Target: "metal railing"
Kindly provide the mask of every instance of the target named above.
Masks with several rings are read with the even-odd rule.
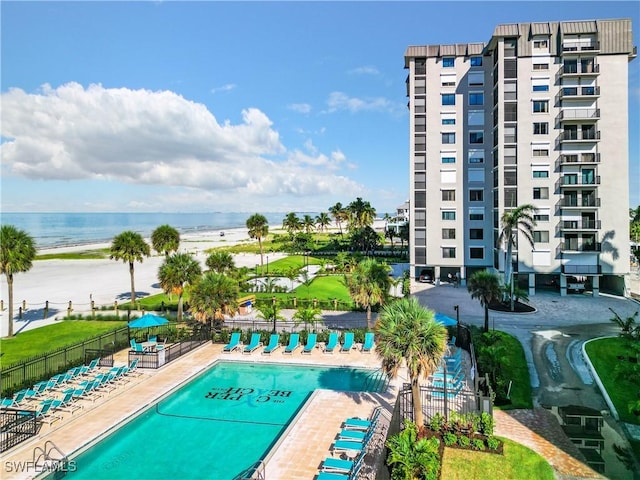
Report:
[[[591,120],[600,118],[600,109],[598,108],[593,109],[591,108],[586,109],[568,108],[564,108],[559,111],[558,120],[562,121],[579,120]]]
[[[138,352],[130,350],[128,354],[129,365],[134,359],[138,359],[137,367],[144,368],[156,369],[176,359],[210,341],[209,337],[204,335],[201,335],[181,340],[177,343],[174,343],[161,350],[145,352]]]
[[[601,273],[601,265],[562,265],[562,273],[570,275],[592,275]]]
[[[563,242],[561,242],[558,248],[558,253],[569,252],[601,252],[601,243],[597,242],[593,243],[564,242]]]
[[[579,202],[578,198],[572,197],[564,197],[559,200],[558,205],[560,207],[573,207],[580,208],[601,207],[601,199],[597,197],[583,197]]]
[[[0,453],[5,451],[36,435],[38,426],[35,411],[9,408],[2,408],[0,411]]]

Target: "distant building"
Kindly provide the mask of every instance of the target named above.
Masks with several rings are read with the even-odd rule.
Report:
[[[628,62],[635,58],[630,18],[600,20],[509,24],[498,25],[488,43],[409,46],[405,54],[410,117],[410,262],[415,276],[428,272],[435,280],[456,274],[463,283],[474,271],[490,268],[502,273],[507,260],[503,246],[498,243],[502,213],[520,205],[533,204],[537,209],[533,248],[521,233],[512,257],[516,281],[533,295],[538,287],[553,286],[566,295],[568,282],[585,284],[596,296],[601,289],[624,294],[629,271],[628,116]]]
[[[396,208],[396,214],[387,222],[386,227],[387,229],[392,228],[397,233],[399,233],[401,227],[408,224],[410,215],[410,204],[408,200]]]

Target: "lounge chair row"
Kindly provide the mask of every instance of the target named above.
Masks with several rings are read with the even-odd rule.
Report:
[[[253,333],[248,344],[244,346],[241,341],[241,332],[233,332],[228,344],[223,347],[223,353],[230,353],[236,350],[239,350],[249,355],[259,348],[263,346],[260,333]],[[339,332],[331,332],[327,342],[322,349],[326,353],[333,353],[336,349],[343,353],[349,353],[355,346],[353,332],[345,332],[342,343],[339,342]],[[289,339],[289,343],[284,347],[283,354],[292,354],[300,347],[303,354],[310,354],[314,348],[321,348],[317,343],[317,333],[309,333],[305,346],[300,341],[300,337],[299,333],[292,333]],[[262,354],[269,354],[281,347],[279,334],[271,334],[268,344],[263,349]],[[370,353],[374,346],[374,332],[366,332],[365,339],[361,351],[365,353]]]
[[[321,465],[317,480],[350,480],[357,479],[366,455],[368,446],[375,433],[381,412],[381,407],[376,407],[368,420],[355,417],[347,418],[344,422],[341,430],[331,448],[332,453],[345,454],[349,459],[338,458],[334,456],[325,458]]]

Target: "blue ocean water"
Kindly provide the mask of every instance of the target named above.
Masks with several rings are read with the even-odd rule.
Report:
[[[160,225],[169,224],[182,233],[201,232],[245,227],[251,213],[224,213],[220,212],[206,213],[11,213],[1,212],[0,217],[0,225],[9,224],[27,232],[33,237],[38,249],[62,246],[109,242],[117,235],[126,230],[131,230],[147,237]],[[280,228],[286,213],[263,213],[272,228]]]

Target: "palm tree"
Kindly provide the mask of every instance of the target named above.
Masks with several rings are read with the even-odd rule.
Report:
[[[277,329],[277,320],[286,320],[285,316],[282,316],[280,312],[280,308],[275,297],[273,297],[271,302],[266,302],[257,308],[259,312],[257,316],[266,320],[270,320],[273,322],[272,333],[276,333]]]
[[[183,295],[186,285],[192,284],[203,274],[200,265],[197,260],[187,253],[176,253],[167,257],[159,268],[158,275],[159,282],[165,293],[174,293],[178,295],[178,305],[177,318],[178,322],[182,322],[183,312]]]
[[[195,319],[206,324],[210,321],[212,328],[214,321],[222,322],[225,314],[230,315],[234,315],[238,308],[237,300],[239,296],[239,289],[238,282],[226,275],[213,272],[207,272],[192,286],[189,302],[190,309]]]
[[[282,225],[284,229],[288,232],[291,238],[293,238],[294,234],[301,229],[301,224],[300,220],[295,212],[289,212],[285,217]]]
[[[317,228],[321,233],[325,231],[326,228],[330,225],[331,221],[329,216],[326,212],[322,212],[316,217],[315,221]]]
[[[534,216],[538,209],[532,204],[524,204],[512,210],[505,211],[501,218],[501,222],[502,228],[498,240],[499,243],[506,245],[506,252],[504,276],[504,283],[513,284],[512,279],[512,256],[513,247],[517,242],[517,234],[519,230],[533,247],[534,245],[533,233],[536,223]],[[513,296],[511,294],[510,303],[511,311],[514,307]]]
[[[36,254],[36,249],[34,240],[28,233],[11,225],[3,225],[0,230],[0,274],[6,275],[8,294],[8,336],[13,336],[13,282],[15,273],[26,272],[32,268],[32,264]]]
[[[350,275],[345,275],[345,282],[351,297],[356,304],[365,308],[367,312],[367,326],[371,330],[371,307],[376,304],[383,304],[388,299],[391,282],[388,274],[389,270],[388,266],[380,263],[373,259],[365,259],[358,263]]]
[[[311,234],[315,226],[315,221],[311,215],[305,214],[301,222],[302,223],[302,227],[305,233],[310,234]]]
[[[258,239],[261,259],[261,268],[263,265],[263,253],[262,238],[267,237],[269,228],[268,222],[265,216],[257,213],[248,218],[246,222],[246,226],[248,230],[249,237],[253,239]]]
[[[143,257],[150,257],[150,248],[141,235],[132,231],[124,231],[113,239],[110,251],[110,259],[121,260],[129,265],[131,288],[131,302],[134,303],[136,299],[135,293],[134,276],[134,262],[143,262]]]
[[[382,359],[382,370],[392,377],[396,376],[404,360],[406,364],[411,383],[414,413],[414,418],[417,425],[423,426],[423,418],[419,382],[421,377],[425,378],[437,369],[446,349],[447,333],[446,328],[435,320],[434,312],[420,305],[416,297],[400,299],[384,306],[375,325],[376,339],[375,350]]]
[[[221,251],[215,251],[209,255],[205,262],[206,266],[211,270],[217,273],[230,273],[236,268],[233,257],[229,252]]]
[[[501,290],[500,282],[497,275],[488,271],[484,270],[475,273],[468,279],[467,288],[470,293],[472,298],[479,300],[485,311],[484,314],[484,331],[489,332],[489,305],[494,301],[500,298]]]
[[[395,228],[391,228],[387,227],[385,230],[385,238],[389,239],[391,243],[391,250],[393,253],[394,249],[394,239],[396,235],[396,233]]]
[[[180,241],[180,235],[177,230],[169,225],[161,225],[154,230],[151,235],[151,242],[153,249],[159,253],[164,253],[166,257],[173,251],[174,252],[178,250]]]
[[[356,229],[371,226],[374,222],[376,211],[370,204],[368,201],[363,201],[361,197],[357,197],[355,201],[351,202],[346,209],[348,213],[349,223],[349,229]]]
[[[307,330],[309,324],[313,325],[315,329],[315,324],[322,319],[322,311],[318,308],[314,308],[310,306],[300,306],[293,315],[293,320],[298,324],[303,322]]]
[[[330,207],[329,210],[335,221],[338,226],[341,238],[343,236],[341,224],[341,221],[345,219],[345,211],[341,203],[337,202],[334,206]]]

